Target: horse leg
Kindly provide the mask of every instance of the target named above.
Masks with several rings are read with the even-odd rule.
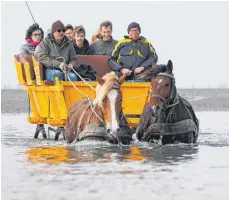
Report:
[[[162,137],[162,144],[164,145],[169,144],[173,144],[175,141],[175,135],[166,135]]]
[[[194,143],[194,136],[193,132],[188,132],[183,134],[177,135],[179,136],[175,139],[182,143],[186,143],[191,144],[189,143]]]
[[[186,132],[188,133],[173,135],[169,135],[163,136],[162,140],[162,144],[164,145],[169,144],[173,144],[177,142],[182,143],[186,143],[190,144],[191,143],[195,143],[195,140],[193,132]]]

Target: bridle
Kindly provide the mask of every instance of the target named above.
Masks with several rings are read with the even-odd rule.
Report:
[[[173,97],[174,96],[173,91],[174,93],[175,80],[173,74],[164,73],[160,73],[156,75],[159,76],[165,76],[170,78],[171,79],[171,83],[172,85],[170,91],[170,92],[167,98],[164,97],[159,94],[153,94],[149,96],[152,98],[159,98],[164,104],[164,106],[165,110],[167,106],[169,106],[170,101]]]

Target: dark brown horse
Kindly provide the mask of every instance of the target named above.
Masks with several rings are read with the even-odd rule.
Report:
[[[108,140],[109,142],[117,144],[120,140],[123,144],[128,144],[132,139],[130,129],[124,116],[122,116],[122,94],[120,88],[121,85],[125,79],[124,75],[118,78],[113,71],[109,73],[104,75],[102,78],[98,76],[97,77],[98,84],[96,88],[96,99],[94,100],[87,98],[82,99],[78,101],[71,106],[69,110],[66,126],[66,138],[68,143],[72,143],[74,141],[80,141],[86,139],[91,139]]]
[[[190,103],[179,95],[176,88],[175,83],[175,79],[173,73],[173,64],[169,59],[168,65],[158,66],[157,65],[156,69],[151,69],[142,74],[140,78],[146,79],[151,77],[151,86],[152,90],[150,96],[150,101],[146,104],[140,119],[140,122],[137,128],[136,133],[138,140],[152,142],[159,139],[162,139],[162,144],[165,144],[177,142],[188,143],[192,143],[196,142],[198,135],[199,128],[199,124],[198,120]]]

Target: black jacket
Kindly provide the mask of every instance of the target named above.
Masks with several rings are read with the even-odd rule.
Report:
[[[75,69],[80,75],[81,76],[84,78],[89,78],[87,79],[95,80],[96,78],[96,73],[94,69],[89,65],[79,65],[81,66],[77,66]],[[93,48],[89,46],[89,42],[85,39],[83,43],[84,45],[84,46],[80,48],[81,47],[78,47],[76,43],[75,42],[74,40],[73,42],[76,53],[76,55],[94,55],[94,50]]]
[[[85,39],[84,38],[83,47],[79,48],[81,47],[78,47],[75,41],[73,41],[74,48],[76,52],[76,55],[94,55],[95,53],[93,48],[89,46],[89,42]]]
[[[108,63],[112,70],[116,71],[120,71],[122,68],[126,68],[131,70],[132,71],[138,67],[142,66],[146,69],[150,68],[152,65],[157,63],[158,59],[156,52],[151,43],[142,36],[140,36],[138,40],[134,41],[127,36],[125,36],[124,39],[120,40],[115,47],[110,58],[109,57]]]

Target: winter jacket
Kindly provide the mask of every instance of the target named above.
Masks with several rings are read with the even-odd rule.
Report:
[[[110,56],[111,55],[114,48],[118,41],[113,39],[111,36],[111,40],[107,41],[105,41],[101,39],[97,40],[93,43],[92,42],[91,46],[94,50],[95,51],[95,55],[106,55]]]
[[[55,69],[59,69],[59,65],[63,62],[65,61],[66,64],[72,64],[75,68],[76,66],[76,53],[74,49],[73,43],[70,40],[69,41],[65,35],[60,44],[59,44],[55,41],[52,34],[48,34],[41,42],[37,47],[34,53],[38,55],[38,61],[44,65],[46,67],[54,67]],[[64,57],[63,58],[59,58],[62,57]]]
[[[96,78],[96,73],[94,69],[90,67],[90,65],[83,64],[81,65],[76,67],[76,71],[84,78],[88,78],[92,80],[95,80]],[[73,42],[76,53],[76,55],[94,55],[94,50],[93,48],[89,46],[89,42],[85,39],[83,43],[84,45],[84,46],[80,48],[81,47],[78,47],[76,43],[75,42],[74,40]]]
[[[150,68],[152,65],[157,63],[158,59],[156,52],[151,43],[142,36],[141,35],[137,41],[133,41],[132,39],[125,35],[124,39],[120,40],[116,45],[114,50],[113,51],[111,56],[108,61],[108,63],[112,70],[117,71],[119,71],[124,68],[131,69],[129,70],[134,71],[137,67],[141,67],[142,66],[146,69]]]

